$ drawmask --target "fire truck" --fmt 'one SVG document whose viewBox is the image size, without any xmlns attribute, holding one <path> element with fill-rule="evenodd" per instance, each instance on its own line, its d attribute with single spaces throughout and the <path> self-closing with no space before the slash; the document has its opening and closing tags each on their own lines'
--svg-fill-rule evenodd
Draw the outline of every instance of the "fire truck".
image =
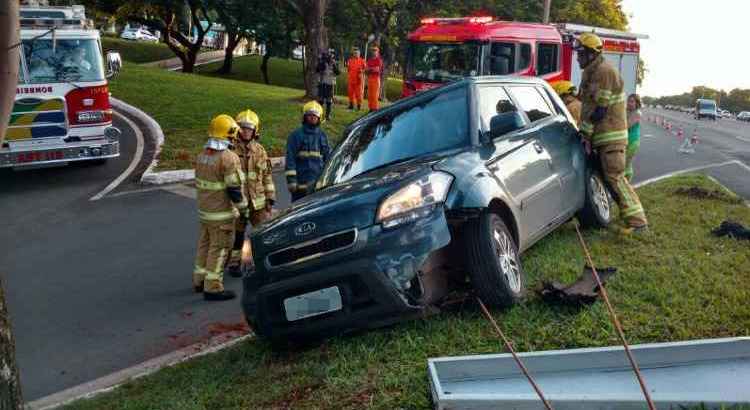
<svg viewBox="0 0 750 410">
<path fill-rule="evenodd" d="M 109 52 L 103 57 L 99 32 L 91 28 L 83 6 L 58 7 L 36 6 L 22 6 L 20 10 L 21 61 L 15 99 L 5 141 L 0 148 L 0 166 L 17 168 L 61 164 L 77 161 L 93 161 L 103 164 L 107 159 L 119 156 L 120 131 L 113 126 L 108 80 L 120 70 L 121 60 L 117 52 Z"/>
<path fill-rule="evenodd" d="M 567 80 L 580 85 L 582 71 L 576 62 L 573 41 L 583 32 L 594 32 L 604 40 L 604 57 L 617 67 L 624 80 L 626 93 L 635 93 L 640 48 L 639 39 L 649 38 L 644 35 L 574 24 L 545 24 L 518 22 L 497 21 L 490 17 L 466 17 L 462 18 L 426 18 L 421 20 L 421 25 L 408 36 L 409 43 L 405 68 L 402 95 L 407 96 L 465 76 L 492 75 L 538 76 L 548 81 Z"/>
</svg>

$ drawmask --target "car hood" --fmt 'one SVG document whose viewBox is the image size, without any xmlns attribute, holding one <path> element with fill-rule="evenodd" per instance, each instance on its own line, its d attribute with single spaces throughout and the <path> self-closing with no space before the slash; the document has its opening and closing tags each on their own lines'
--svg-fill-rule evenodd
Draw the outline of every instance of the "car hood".
<svg viewBox="0 0 750 410">
<path fill-rule="evenodd" d="M 272 219 L 260 226 L 252 235 L 253 254 L 257 256 L 297 243 L 308 241 L 323 236 L 355 228 L 362 229 L 374 224 L 377 210 L 382 199 L 419 175 L 430 172 L 433 164 L 440 158 L 431 157 L 396 164 L 369 172 L 356 177 L 349 181 L 325 188 L 301 199 Z"/>
</svg>

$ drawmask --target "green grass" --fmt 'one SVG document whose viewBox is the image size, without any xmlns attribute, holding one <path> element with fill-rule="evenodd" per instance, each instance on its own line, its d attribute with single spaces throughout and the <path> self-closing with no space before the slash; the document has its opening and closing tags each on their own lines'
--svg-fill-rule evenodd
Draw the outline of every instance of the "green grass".
<svg viewBox="0 0 750 410">
<path fill-rule="evenodd" d="M 304 80 L 302 74 L 302 61 L 274 58 L 270 58 L 269 63 L 269 81 L 271 85 L 302 89 L 304 88 Z M 221 75 L 221 77 L 258 83 L 263 83 L 262 75 L 260 70 L 261 56 L 244 56 L 233 59 L 233 72 L 227 76 Z M 392 101 L 400 98 L 401 94 L 402 81 L 397 79 L 389 79 L 386 85 L 386 96 Z M 347 96 L 348 76 L 344 66 L 340 66 L 342 73 L 338 76 L 337 85 L 337 95 Z M 222 61 L 197 67 L 198 73 L 210 76 L 220 76 L 214 72 L 221 67 Z"/>
<path fill-rule="evenodd" d="M 136 63 L 147 63 L 176 57 L 174 54 L 164 43 L 139 42 L 107 37 L 102 37 L 102 45 L 105 50 L 114 50 L 119 52 L 125 61 Z"/>
<path fill-rule="evenodd" d="M 206 139 L 206 129 L 212 117 L 225 112 L 234 117 L 238 112 L 250 108 L 257 112 L 261 120 L 262 143 L 272 156 L 284 155 L 287 135 L 300 126 L 303 90 L 272 86 L 249 82 L 186 74 L 131 64 L 126 64 L 119 76 L 112 81 L 111 89 L 114 96 L 140 108 L 153 117 L 161 126 L 165 134 L 165 141 L 159 163 L 160 170 L 192 168 L 195 155 L 200 152 Z M 333 119 L 324 123 L 323 127 L 333 144 L 340 139 L 343 128 L 363 113 L 350 112 L 340 105 L 336 105 Z"/>
<path fill-rule="evenodd" d="M 93 400 L 80 401 L 66 407 L 71 410 L 102 409 L 363 409 L 429 409 L 426 361 L 428 357 L 501 352 L 505 350 L 475 305 L 469 303 L 436 316 L 351 336 L 332 339 L 319 346 L 296 352 L 275 353 L 265 341 L 248 341 L 236 347 L 173 367 L 133 382 Z M 639 190 L 651 222 L 652 234 L 625 238 L 614 230 L 586 231 L 585 236 L 598 266 L 616 266 L 619 270 L 607 287 L 629 341 L 633 344 L 749 335 L 750 329 L 750 254 L 747 242 L 710 236 L 710 230 L 726 218 L 750 225 L 750 209 L 733 196 L 708 200 L 696 200 L 672 194 L 677 187 L 694 185 L 718 190 L 715 184 L 703 176 L 690 175 L 663 181 Z M 618 340 L 602 303 L 578 310 L 547 306 L 531 291 L 526 302 L 494 314 L 519 351 L 618 345 Z M 574 281 L 584 263 L 572 225 L 568 224 L 541 241 L 522 257 L 530 288 L 538 287 L 542 280 Z"/>
</svg>

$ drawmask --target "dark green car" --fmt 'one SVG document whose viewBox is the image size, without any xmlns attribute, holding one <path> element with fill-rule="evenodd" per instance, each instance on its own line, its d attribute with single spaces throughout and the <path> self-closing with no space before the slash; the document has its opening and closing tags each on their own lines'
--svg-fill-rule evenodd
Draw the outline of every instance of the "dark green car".
<svg viewBox="0 0 750 410">
<path fill-rule="evenodd" d="M 589 169 L 571 116 L 545 81 L 526 77 L 474 77 L 414 96 L 356 121 L 346 129 L 343 141 L 337 146 L 316 185 L 316 191 L 255 231 L 251 238 L 256 270 L 244 278 L 243 310 L 257 335 L 274 339 L 326 336 L 355 329 L 379 326 L 427 312 L 453 290 L 466 286 L 467 280 L 485 302 L 497 306 L 508 306 L 520 300 L 524 293 L 525 280 L 519 254 L 556 228 L 578 214 L 584 225 L 605 226 L 610 222 L 610 198 L 598 174 Z"/>
</svg>

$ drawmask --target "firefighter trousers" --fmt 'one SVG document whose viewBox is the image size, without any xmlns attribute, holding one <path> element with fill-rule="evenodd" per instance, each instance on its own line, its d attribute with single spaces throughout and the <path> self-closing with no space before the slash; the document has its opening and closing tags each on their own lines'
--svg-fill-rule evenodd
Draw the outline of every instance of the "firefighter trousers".
<svg viewBox="0 0 750 410">
<path fill-rule="evenodd" d="M 241 217 L 235 220 L 235 231 L 233 245 L 228 266 L 233 267 L 239 267 L 242 262 L 242 249 L 245 241 L 245 237 L 248 222 L 254 227 L 262 223 L 268 219 L 268 212 L 264 209 L 251 211 L 249 220 Z M 249 257 L 252 262 L 252 250 L 250 247 Z"/>
<path fill-rule="evenodd" d="M 234 238 L 234 223 L 230 221 L 222 224 L 212 223 L 207 223 L 201 221 L 193 277 L 193 283 L 194 287 L 198 287 L 202 284 L 204 292 L 213 293 L 221 292 L 224 290 L 223 283 L 223 273 L 231 251 Z"/>
<path fill-rule="evenodd" d="M 370 110 L 375 110 L 379 109 L 379 105 L 380 87 L 381 84 L 380 77 L 376 75 L 368 76 L 368 106 Z"/>
<path fill-rule="evenodd" d="M 616 200 L 620 209 L 620 214 L 628 227 L 640 227 L 648 224 L 644 210 L 637 194 L 625 176 L 627 143 L 617 143 L 602 146 L 598 148 L 602 171 L 605 178 L 613 191 Z"/>
</svg>

